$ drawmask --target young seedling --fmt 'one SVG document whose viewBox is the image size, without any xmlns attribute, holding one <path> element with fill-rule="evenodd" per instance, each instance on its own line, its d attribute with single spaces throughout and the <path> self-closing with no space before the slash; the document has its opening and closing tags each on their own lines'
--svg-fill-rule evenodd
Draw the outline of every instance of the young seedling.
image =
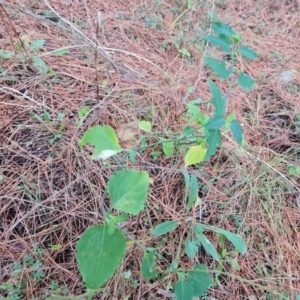
<svg viewBox="0 0 300 300">
<path fill-rule="evenodd" d="M 149 148 L 160 147 L 167 158 L 171 158 L 179 145 L 185 143 L 188 148 L 184 158 L 183 174 L 186 186 L 185 200 L 187 213 L 195 206 L 201 204 L 198 195 L 199 186 L 196 176 L 188 174 L 187 167 L 207 160 L 215 154 L 218 148 L 222 145 L 221 130 L 230 130 L 233 137 L 240 146 L 243 142 L 242 126 L 236 119 L 234 112 L 227 114 L 226 108 L 230 90 L 234 85 L 235 73 L 238 77 L 237 84 L 246 90 L 251 90 L 254 85 L 253 79 L 241 70 L 237 73 L 235 63 L 237 55 L 241 55 L 249 59 L 253 59 L 258 55 L 248 47 L 241 45 L 242 38 L 229 26 L 220 22 L 213 22 L 212 27 L 216 34 L 204 37 L 214 46 L 219 46 L 223 52 L 230 55 L 231 61 L 228 67 L 226 61 L 208 57 L 205 60 L 207 64 L 221 80 L 229 80 L 229 93 L 224 97 L 216 84 L 213 80 L 208 81 L 212 98 L 210 102 L 214 108 L 212 117 L 202 114 L 199 106 L 203 103 L 199 100 L 187 104 L 187 110 L 190 121 L 177 138 L 153 134 L 150 122 L 144 121 L 138 122 L 138 128 L 146 133 L 143 138 L 142 145 L 127 149 L 122 147 L 117 134 L 109 125 L 95 126 L 86 131 L 79 142 L 81 148 L 88 144 L 95 147 L 91 157 L 94 160 L 100 159 L 104 160 L 125 152 L 120 161 L 128 156 L 134 164 L 136 153 Z M 150 183 L 150 178 L 148 172 L 125 168 L 114 173 L 108 181 L 107 190 L 111 204 L 107 211 L 103 210 L 105 222 L 101 225 L 96 225 L 86 229 L 79 240 L 76 247 L 76 256 L 79 270 L 85 284 L 87 291 L 84 295 L 91 299 L 112 276 L 121 265 L 126 253 L 128 235 L 124 233 L 119 224 L 127 220 L 129 216 L 133 217 L 137 216 L 144 210 Z M 211 285 L 210 272 L 204 264 L 197 264 L 190 269 L 178 266 L 179 249 L 176 258 L 164 271 L 155 267 L 161 259 L 157 249 L 143 249 L 144 254 L 141 266 L 141 273 L 146 280 L 153 280 L 174 273 L 177 279 L 174 285 L 174 290 L 177 300 L 191 300 L 204 294 Z M 213 232 L 221 238 L 224 244 L 226 240 L 231 243 L 232 247 L 242 255 L 246 253 L 246 245 L 240 236 L 223 229 L 199 223 L 191 223 L 187 220 L 188 233 L 184 243 L 184 254 L 190 258 L 195 258 L 201 246 L 216 261 L 226 257 L 224 246 L 221 255 L 207 236 L 207 231 Z M 176 230 L 182 224 L 175 220 L 166 220 L 149 231 L 150 236 L 164 236 Z M 147 141 L 147 135 L 152 138 L 156 138 L 157 142 L 150 145 Z M 79 116 L 84 117 L 86 111 L 82 110 Z M 188 54 L 181 50 L 183 55 Z"/>
</svg>

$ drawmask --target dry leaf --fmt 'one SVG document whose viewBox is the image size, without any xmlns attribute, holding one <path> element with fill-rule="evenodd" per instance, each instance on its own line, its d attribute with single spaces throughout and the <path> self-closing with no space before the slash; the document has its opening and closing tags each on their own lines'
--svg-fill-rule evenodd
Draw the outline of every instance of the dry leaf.
<svg viewBox="0 0 300 300">
<path fill-rule="evenodd" d="M 126 142 L 131 141 L 132 143 L 132 139 L 134 139 L 139 133 L 138 122 L 129 122 L 131 123 L 123 124 L 118 130 L 117 128 L 117 132 L 116 132 L 120 142 Z"/>
<path fill-rule="evenodd" d="M 127 141 L 123 141 L 119 142 L 119 145 L 124 149 L 131 149 L 135 147 L 139 146 L 139 142 L 138 140 L 134 142 Z"/>
<path fill-rule="evenodd" d="M 173 293 L 167 290 L 159 289 L 158 288 L 157 292 L 159 295 L 163 295 L 165 297 L 174 297 L 176 296 L 175 293 Z"/>
<path fill-rule="evenodd" d="M 300 78 L 300 75 L 298 71 L 293 69 L 291 70 L 282 72 L 279 76 L 278 79 L 279 83 L 286 84 L 284 83 L 289 83 L 295 80 L 295 79 Z"/>
</svg>

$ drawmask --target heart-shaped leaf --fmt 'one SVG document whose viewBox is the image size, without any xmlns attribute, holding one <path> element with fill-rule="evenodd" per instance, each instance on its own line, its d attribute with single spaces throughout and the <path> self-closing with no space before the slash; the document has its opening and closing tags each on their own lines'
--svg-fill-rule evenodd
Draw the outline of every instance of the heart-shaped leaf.
<svg viewBox="0 0 300 300">
<path fill-rule="evenodd" d="M 79 142 L 79 146 L 82 147 L 87 144 L 91 144 L 91 145 L 95 146 L 93 154 L 91 158 L 94 159 L 105 159 L 123 150 L 119 145 L 118 140 L 115 131 L 111 127 L 106 125 L 102 126 L 97 125 L 97 126 L 92 127 L 85 132 L 82 138 Z"/>
<path fill-rule="evenodd" d="M 112 234 L 107 225 L 97 225 L 87 229 L 82 235 L 76 246 L 76 258 L 78 262 L 78 266 L 79 270 L 87 289 L 93 290 L 97 289 L 105 283 L 114 273 L 121 264 L 126 252 L 126 237 L 122 232 L 116 229 Z"/>
<path fill-rule="evenodd" d="M 247 75 L 243 72 L 240 72 L 238 80 L 238 83 L 244 90 L 249 91 L 253 89 L 254 85 L 254 81 L 251 77 Z"/>
<path fill-rule="evenodd" d="M 189 271 L 187 276 L 188 282 L 193 288 L 193 296 L 202 296 L 207 290 L 209 288 L 211 284 L 211 280 L 206 266 L 202 264 L 197 264 L 194 268 L 194 269 Z"/>
<path fill-rule="evenodd" d="M 161 137 L 160 140 L 163 141 L 162 145 L 164 154 L 169 158 L 173 155 L 174 147 L 174 142 L 172 141 L 168 141 L 168 139 L 164 138 Z"/>
<path fill-rule="evenodd" d="M 185 156 L 184 160 L 185 162 L 185 166 L 187 166 L 202 162 L 204 160 L 206 152 L 206 150 L 202 145 L 198 145 L 196 146 L 192 146 L 188 151 Z"/>
<path fill-rule="evenodd" d="M 143 275 L 145 279 L 150 280 L 158 276 L 158 273 L 155 268 L 154 258 L 155 260 L 154 253 L 152 252 L 146 252 L 143 259 L 141 269 L 142 275 Z"/>
<path fill-rule="evenodd" d="M 138 123 L 138 127 L 142 130 L 147 132 L 151 132 L 152 128 L 151 123 L 147 121 L 141 121 L 139 122 Z"/>
<path fill-rule="evenodd" d="M 179 300 L 192 300 L 193 296 L 193 289 L 190 283 L 187 282 L 182 279 L 179 279 L 177 283 L 175 285 L 174 290 L 176 295 L 176 299 Z"/>
<path fill-rule="evenodd" d="M 197 254 L 199 249 L 198 243 L 200 243 L 196 240 L 191 240 L 190 236 L 188 235 L 185 241 L 185 251 L 186 255 L 190 258 L 194 258 Z"/>
<path fill-rule="evenodd" d="M 111 176 L 108 183 L 108 192 L 111 198 L 112 207 L 121 211 L 135 215 L 139 214 L 141 210 L 143 210 L 147 195 L 149 185 L 150 181 L 149 176 L 147 172 L 128 169 L 124 169 Z"/>
</svg>

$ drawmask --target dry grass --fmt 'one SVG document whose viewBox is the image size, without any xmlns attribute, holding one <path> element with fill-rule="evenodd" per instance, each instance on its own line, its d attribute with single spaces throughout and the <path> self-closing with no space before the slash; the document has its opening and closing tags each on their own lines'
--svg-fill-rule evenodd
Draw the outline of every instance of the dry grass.
<svg viewBox="0 0 300 300">
<path fill-rule="evenodd" d="M 209 73 L 203 66 L 203 56 L 208 53 L 216 53 L 215 49 L 207 48 L 202 38 L 209 30 L 210 13 L 231 25 L 260 56 L 258 60 L 240 62 L 245 70 L 257 81 L 256 88 L 249 94 L 236 87 L 232 91 L 227 111 L 234 111 L 242 124 L 247 145 L 242 151 L 225 135 L 224 146 L 215 157 L 198 168 L 190 168 L 202 184 L 199 192 L 202 202 L 201 207 L 189 214 L 185 214 L 183 200 L 184 184 L 180 169 L 184 158 L 179 152 L 169 160 L 163 157 L 154 162 L 150 149 L 139 154 L 135 168 L 148 171 L 154 182 L 148 200 L 147 209 L 138 219 L 130 218 L 123 229 L 133 235 L 144 247 L 158 247 L 166 262 L 173 261 L 188 229 L 183 227 L 169 241 L 148 236 L 150 226 L 166 220 L 184 221 L 187 217 L 241 234 L 248 246 L 247 255 L 235 257 L 242 268 L 238 272 L 228 264 L 224 264 L 224 275 L 219 277 L 219 283 L 208 290 L 208 299 L 294 299 L 300 292 L 300 177 L 288 175 L 288 165 L 299 166 L 300 136 L 295 121 L 300 109 L 300 78 L 288 84 L 280 84 L 278 78 L 282 71 L 300 68 L 300 55 L 299 4 L 295 1 L 203 1 L 177 19 L 186 8 L 170 0 L 152 1 L 133 0 L 129 1 L 40 1 L 20 0 L 16 6 L 8 1 L 0 6 L 0 49 L 11 50 L 23 39 L 45 39 L 42 54 L 68 46 L 68 55 L 43 57 L 52 73 L 42 76 L 28 60 L 30 54 L 20 47 L 25 61 L 19 59 L 1 60 L 0 96 L 0 174 L 4 177 L 0 183 L 0 283 L 19 282 L 21 277 L 26 281 L 25 295 L 21 299 L 44 299 L 49 291 L 49 284 L 54 280 L 62 287 L 68 287 L 71 295 L 83 293 L 84 289 L 75 261 L 75 244 L 81 234 L 88 226 L 102 222 L 101 199 L 108 179 L 119 163 L 113 159 L 108 162 L 92 162 L 78 147 L 78 141 L 85 130 L 96 124 L 107 124 L 116 129 L 123 124 L 142 118 L 151 121 L 155 131 L 163 133 L 169 128 L 178 133 L 185 125 L 184 118 L 178 117 L 185 109 L 184 100 L 190 84 L 197 87 L 187 100 L 199 97 L 207 102 L 210 98 L 207 80 Z M 128 295 L 133 299 L 168 299 L 161 293 L 174 278 L 173 274 L 153 283 L 145 282 L 139 272 L 143 251 L 131 246 L 121 268 L 97 299 L 124 299 Z M 40 269 L 46 276 L 38 282 L 33 279 L 31 269 L 23 268 L 18 275 L 13 274 L 13 264 L 31 253 L 38 260 L 34 245 L 44 249 Z M 42 117 L 45 109 L 54 120 L 59 113 L 65 113 L 63 135 L 52 144 L 48 141 L 59 133 L 58 125 L 38 121 L 34 114 Z M 79 110 L 85 106 L 93 109 L 80 128 L 77 126 Z M 189 61 L 181 57 L 175 46 L 176 42 L 188 49 L 194 57 Z M 218 264 L 202 251 L 197 260 L 208 265 L 214 271 Z M 192 263 L 181 250 L 178 262 L 188 268 Z M 132 270 L 132 280 L 122 278 L 122 272 Z M 101 12 L 102 24 L 97 33 L 97 12 Z M 221 82 L 220 86 L 226 94 L 226 83 Z M 211 235 L 212 239 L 217 246 L 217 236 Z M 159 267 L 164 270 L 166 265 L 163 261 Z M 0 290 L 0 295 L 7 296 L 6 292 Z M 100 46 L 96 52 L 96 38 Z"/>
</svg>

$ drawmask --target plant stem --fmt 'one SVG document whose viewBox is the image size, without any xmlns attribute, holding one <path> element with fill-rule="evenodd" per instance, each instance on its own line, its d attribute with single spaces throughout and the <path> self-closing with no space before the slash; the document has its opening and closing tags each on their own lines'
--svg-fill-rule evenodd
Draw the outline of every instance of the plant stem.
<svg viewBox="0 0 300 300">
<path fill-rule="evenodd" d="M 196 136 L 192 135 L 194 136 L 184 136 L 176 139 L 172 139 L 165 141 L 161 141 L 151 144 L 145 146 L 137 147 L 136 147 L 131 150 L 138 151 L 149 148 L 154 146 L 159 145 L 166 143 L 172 142 L 176 142 L 186 139 L 199 137 L 203 138 L 203 136 Z M 189 141 L 188 143 L 190 143 Z"/>
</svg>

